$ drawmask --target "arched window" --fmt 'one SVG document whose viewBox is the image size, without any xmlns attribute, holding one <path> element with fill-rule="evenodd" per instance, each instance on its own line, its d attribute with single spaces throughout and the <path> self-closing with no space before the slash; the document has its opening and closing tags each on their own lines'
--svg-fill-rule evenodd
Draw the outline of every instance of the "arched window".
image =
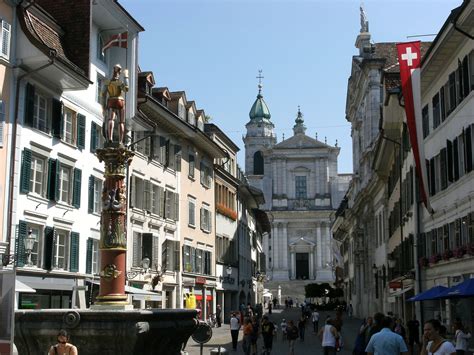
<svg viewBox="0 0 474 355">
<path fill-rule="evenodd" d="M 264 161 L 263 154 L 260 152 L 262 151 L 257 151 L 254 155 L 254 166 L 253 171 L 254 175 L 263 175 L 264 173 Z"/>
</svg>

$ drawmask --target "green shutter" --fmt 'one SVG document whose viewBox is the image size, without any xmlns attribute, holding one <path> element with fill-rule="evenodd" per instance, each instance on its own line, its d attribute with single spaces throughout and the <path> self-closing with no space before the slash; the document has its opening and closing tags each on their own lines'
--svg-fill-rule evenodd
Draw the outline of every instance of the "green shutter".
<svg viewBox="0 0 474 355">
<path fill-rule="evenodd" d="M 75 232 L 71 232 L 70 237 L 70 271 L 73 272 L 78 272 L 79 268 L 79 241 L 80 237 L 79 233 Z"/>
<path fill-rule="evenodd" d="M 175 152 L 175 167 L 176 171 L 180 172 L 181 170 L 181 157 L 182 159 L 181 147 L 180 145 L 176 145 L 174 146 Z"/>
<path fill-rule="evenodd" d="M 60 139 L 62 138 L 63 130 L 63 106 L 62 102 L 56 99 L 52 99 L 52 132 L 53 136 Z"/>
<path fill-rule="evenodd" d="M 34 105 L 35 87 L 29 83 L 26 84 L 25 99 L 25 104 L 24 121 L 26 126 L 32 127 L 34 123 Z"/>
<path fill-rule="evenodd" d="M 87 274 L 91 274 L 92 272 L 92 260 L 93 254 L 92 256 L 93 250 L 93 240 L 92 238 L 88 238 L 87 243 L 86 263 L 86 272 Z"/>
<path fill-rule="evenodd" d="M 48 163 L 48 176 L 47 195 L 48 199 L 53 200 L 51 201 L 56 201 L 56 183 L 57 177 L 56 179 L 57 173 L 57 160 L 49 158 Z"/>
<path fill-rule="evenodd" d="M 18 227 L 18 231 L 17 236 L 15 242 L 15 251 L 16 265 L 20 267 L 24 266 L 25 265 L 26 257 L 26 253 L 24 243 L 25 238 L 27 237 L 28 231 L 28 227 L 27 222 L 23 221 L 19 221 Z"/>
<path fill-rule="evenodd" d="M 96 150 L 98 145 L 97 142 L 98 137 L 97 136 L 97 125 L 95 122 L 91 122 L 91 137 L 90 150 L 93 154 Z"/>
<path fill-rule="evenodd" d="M 85 116 L 81 114 L 77 114 L 77 146 L 80 150 L 85 148 L 85 144 L 86 124 L 86 118 Z"/>
<path fill-rule="evenodd" d="M 174 209 L 175 207 L 174 214 L 174 220 L 177 221 L 179 220 L 179 195 L 178 193 L 174 193 Z"/>
<path fill-rule="evenodd" d="M 88 189 L 88 213 L 93 213 L 94 207 L 94 186 L 95 180 L 94 176 L 91 175 L 89 178 Z"/>
<path fill-rule="evenodd" d="M 43 252 L 44 260 L 44 267 L 47 271 L 52 269 L 54 264 L 55 264 L 54 257 L 55 232 L 54 228 L 50 227 L 45 227 L 44 232 L 44 239 L 45 237 L 44 246 L 44 254 Z"/>
<path fill-rule="evenodd" d="M 74 172 L 73 191 L 73 196 L 72 203 L 73 207 L 78 208 L 80 207 L 81 193 L 81 188 L 82 172 L 80 169 L 74 168 Z"/>
<path fill-rule="evenodd" d="M 60 193 L 60 165 L 61 165 L 59 160 L 56 160 L 55 165 L 54 188 L 55 186 L 54 193 L 54 201 L 59 201 Z"/>
<path fill-rule="evenodd" d="M 26 194 L 29 192 L 30 186 L 31 164 L 31 158 L 32 154 L 30 149 L 25 148 L 22 153 L 21 173 L 20 180 L 20 193 Z"/>
</svg>

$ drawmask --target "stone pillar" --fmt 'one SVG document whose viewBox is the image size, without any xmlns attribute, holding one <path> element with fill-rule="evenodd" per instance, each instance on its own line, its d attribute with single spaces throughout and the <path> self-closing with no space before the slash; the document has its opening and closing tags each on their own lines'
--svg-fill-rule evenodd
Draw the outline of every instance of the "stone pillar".
<svg viewBox="0 0 474 355">
<path fill-rule="evenodd" d="M 314 160 L 315 178 L 315 186 L 316 194 L 322 193 L 321 192 L 320 176 L 319 167 L 319 159 L 317 158 L 315 159 Z"/>
<path fill-rule="evenodd" d="M 283 159 L 283 168 L 281 172 L 283 179 L 282 194 L 286 195 L 288 197 L 287 177 L 287 163 L 286 159 Z"/>
<path fill-rule="evenodd" d="M 273 224 L 272 227 L 272 237 L 273 243 L 272 249 L 273 253 L 273 258 L 272 262 L 273 264 L 274 270 L 280 268 L 279 261 L 279 251 L 280 253 L 278 234 L 278 228 L 277 224 Z"/>
<path fill-rule="evenodd" d="M 328 223 L 325 223 L 324 225 L 326 245 L 326 250 L 325 255 L 326 253 L 326 263 L 328 262 L 332 264 L 333 259 L 332 255 L 331 244 L 331 235 L 330 228 Z"/>
<path fill-rule="evenodd" d="M 291 260 L 290 271 L 291 269 L 291 278 L 294 279 L 296 278 L 295 258 L 295 254 L 294 250 L 290 250 Z"/>
<path fill-rule="evenodd" d="M 309 277 L 310 279 L 314 279 L 314 247 L 310 247 L 309 256 Z"/>
<path fill-rule="evenodd" d="M 288 245 L 287 226 L 288 225 L 287 223 L 283 223 L 282 227 L 283 229 L 283 249 L 282 247 L 283 255 L 283 269 L 287 270 L 289 268 L 288 261 Z"/>
<path fill-rule="evenodd" d="M 322 267 L 322 246 L 321 229 L 321 225 L 318 223 L 316 223 L 316 229 L 317 243 L 316 247 L 317 255 L 317 265 L 318 269 L 321 269 Z"/>
<path fill-rule="evenodd" d="M 272 167 L 273 178 L 272 176 L 273 183 L 273 194 L 278 194 L 279 192 L 278 179 L 277 166 L 278 160 L 274 159 L 271 161 Z"/>
<path fill-rule="evenodd" d="M 126 218 L 127 202 L 126 189 L 124 181 L 126 176 L 127 166 L 131 161 L 133 156 L 132 152 L 120 144 L 109 143 L 107 147 L 103 149 L 97 149 L 97 155 L 100 162 L 104 161 L 105 169 L 104 175 L 105 179 L 102 196 L 103 209 L 101 215 L 101 227 L 99 248 L 100 250 L 100 288 L 95 305 L 114 306 L 124 306 L 129 304 L 125 292 L 126 270 Z"/>
<path fill-rule="evenodd" d="M 172 300 L 171 301 L 171 305 L 173 309 L 176 309 L 177 307 L 176 302 L 177 304 L 176 300 L 177 296 L 176 292 L 177 288 L 175 287 L 174 287 L 172 292 L 171 293 Z"/>
</svg>

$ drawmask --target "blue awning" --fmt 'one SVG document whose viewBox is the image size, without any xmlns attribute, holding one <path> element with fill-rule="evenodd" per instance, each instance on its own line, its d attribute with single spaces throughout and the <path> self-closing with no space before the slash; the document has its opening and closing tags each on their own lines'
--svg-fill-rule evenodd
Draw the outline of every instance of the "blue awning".
<svg viewBox="0 0 474 355">
<path fill-rule="evenodd" d="M 460 298 L 473 297 L 474 295 L 474 278 L 469 278 L 463 282 L 450 288 L 446 290 L 438 297 L 437 298 L 441 299 Z"/>
<path fill-rule="evenodd" d="M 411 298 L 406 301 L 408 301 L 412 302 L 417 301 L 432 300 L 437 299 L 449 288 L 442 286 L 436 286 L 426 291 L 422 292 Z"/>
</svg>

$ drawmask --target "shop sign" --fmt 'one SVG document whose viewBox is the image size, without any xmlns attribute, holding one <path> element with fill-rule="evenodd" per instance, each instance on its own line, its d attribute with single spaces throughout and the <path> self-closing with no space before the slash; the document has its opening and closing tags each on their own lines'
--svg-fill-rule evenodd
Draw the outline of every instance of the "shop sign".
<svg viewBox="0 0 474 355">
<path fill-rule="evenodd" d="M 206 284 L 206 278 L 202 277 L 197 277 L 195 278 L 195 282 L 196 284 L 200 284 L 202 285 Z"/>
<path fill-rule="evenodd" d="M 400 281 L 393 281 L 389 282 L 389 288 L 392 289 L 401 289 L 402 287 L 402 282 Z"/>
</svg>

